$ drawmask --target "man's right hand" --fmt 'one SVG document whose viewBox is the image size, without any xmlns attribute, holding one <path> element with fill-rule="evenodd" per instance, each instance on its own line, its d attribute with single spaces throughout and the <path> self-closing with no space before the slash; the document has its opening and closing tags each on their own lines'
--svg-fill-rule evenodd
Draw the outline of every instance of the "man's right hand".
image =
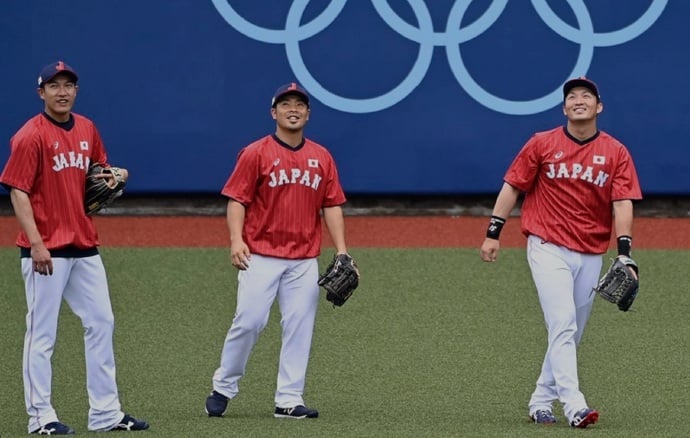
<svg viewBox="0 0 690 438">
<path fill-rule="evenodd" d="M 42 242 L 40 244 L 32 245 L 31 250 L 31 255 L 33 263 L 33 270 L 41 275 L 52 275 L 53 271 L 53 267 L 52 258 L 50 253 Z"/>
<path fill-rule="evenodd" d="M 496 239 L 486 238 L 480 248 L 480 256 L 483 261 L 488 262 L 495 262 L 497 258 L 500 246 L 499 242 L 500 241 Z"/>
</svg>

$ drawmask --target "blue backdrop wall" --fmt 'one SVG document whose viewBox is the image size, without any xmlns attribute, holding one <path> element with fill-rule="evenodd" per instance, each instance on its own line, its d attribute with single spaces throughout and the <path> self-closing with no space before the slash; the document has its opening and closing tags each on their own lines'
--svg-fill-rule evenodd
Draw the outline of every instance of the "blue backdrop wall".
<svg viewBox="0 0 690 438">
<path fill-rule="evenodd" d="M 73 0 L 68 3 L 45 0 L 6 0 L 0 18 L 0 50 L 4 86 L 0 92 L 0 163 L 7 161 L 9 138 L 27 119 L 43 109 L 36 92 L 36 78 L 42 66 L 61 58 L 78 70 L 80 90 L 75 111 L 94 119 L 101 132 L 113 163 L 131 170 L 129 193 L 218 193 L 232 169 L 239 149 L 276 128 L 269 112 L 271 93 L 282 83 L 300 81 L 314 99 L 307 136 L 329 147 L 339 164 L 343 184 L 348 194 L 495 194 L 508 164 L 532 133 L 563 124 L 561 84 L 570 77 L 586 75 L 598 82 L 604 103 L 599 127 L 620 139 L 634 155 L 645 194 L 690 194 L 690 101 L 689 97 L 690 59 L 688 55 L 690 1 L 681 0 L 282 0 Z"/>
</svg>

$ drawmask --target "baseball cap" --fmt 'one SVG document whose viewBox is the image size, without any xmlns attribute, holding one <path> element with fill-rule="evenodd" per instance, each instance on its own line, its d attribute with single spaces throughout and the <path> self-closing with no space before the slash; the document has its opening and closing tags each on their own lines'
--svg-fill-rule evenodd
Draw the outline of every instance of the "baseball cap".
<svg viewBox="0 0 690 438">
<path fill-rule="evenodd" d="M 584 87 L 588 89 L 594 93 L 598 100 L 600 100 L 600 96 L 599 94 L 597 85 L 593 81 L 589 79 L 584 76 L 579 76 L 581 77 L 571 79 L 566 82 L 563 87 L 563 93 L 564 99 L 573 88 L 578 87 Z"/>
<path fill-rule="evenodd" d="M 38 78 L 38 85 L 41 86 L 46 82 L 48 82 L 54 78 L 57 74 L 62 73 L 68 73 L 72 75 L 76 84 L 78 76 L 74 69 L 62 61 L 58 61 L 45 66 L 42 69 Z"/>
<path fill-rule="evenodd" d="M 292 82 L 279 87 L 276 91 L 272 99 L 271 106 L 274 107 L 284 96 L 292 94 L 301 97 L 305 103 L 309 106 L 309 97 L 306 91 L 298 84 L 294 82 Z"/>
</svg>

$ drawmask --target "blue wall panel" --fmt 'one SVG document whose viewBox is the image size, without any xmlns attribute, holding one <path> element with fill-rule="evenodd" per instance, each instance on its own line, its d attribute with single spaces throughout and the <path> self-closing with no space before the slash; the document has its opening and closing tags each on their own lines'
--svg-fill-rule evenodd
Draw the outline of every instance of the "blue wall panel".
<svg viewBox="0 0 690 438">
<path fill-rule="evenodd" d="M 690 41 L 690 3 L 682 0 L 456 0 L 157 0 L 74 0 L 68 5 L 50 0 L 8 0 L 0 17 L 0 48 L 3 70 L 0 164 L 7 160 L 9 139 L 25 120 L 42 109 L 35 83 L 40 67 L 61 57 L 80 73 L 80 90 L 75 110 L 96 121 L 114 163 L 131 169 L 130 193 L 217 193 L 225 182 L 241 147 L 275 129 L 269 113 L 271 93 L 282 83 L 298 80 L 313 96 L 312 115 L 307 135 L 329 147 L 338 162 L 346 191 L 351 194 L 495 194 L 510 160 L 533 132 L 563 124 L 560 85 L 570 77 L 586 74 L 599 84 L 604 104 L 599 126 L 624 142 L 633 153 L 645 194 L 690 194 L 690 102 L 688 88 L 690 62 L 684 42 Z"/>
</svg>

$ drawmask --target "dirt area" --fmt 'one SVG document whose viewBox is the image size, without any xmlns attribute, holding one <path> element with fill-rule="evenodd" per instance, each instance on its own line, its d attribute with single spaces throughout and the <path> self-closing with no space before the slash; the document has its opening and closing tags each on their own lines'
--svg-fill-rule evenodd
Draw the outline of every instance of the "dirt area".
<svg viewBox="0 0 690 438">
<path fill-rule="evenodd" d="M 346 235 L 349 247 L 402 247 L 477 247 L 481 245 L 488 220 L 484 217 L 456 216 L 346 216 Z M 223 216 L 140 216 L 100 216 L 95 218 L 102 246 L 110 247 L 229 247 L 229 236 Z M 636 219 L 634 248 L 690 249 L 690 218 L 646 218 Z M 519 218 L 507 222 L 501 237 L 502 247 L 523 247 L 526 239 L 520 234 Z M 2 216 L 0 220 L 0 246 L 13 247 L 18 227 L 16 220 L 10 216 Z M 328 235 L 324 232 L 323 246 L 332 246 Z"/>
<path fill-rule="evenodd" d="M 370 197 L 353 199 L 345 206 L 347 238 L 349 247 L 477 247 L 481 244 L 494 199 L 482 198 L 419 197 L 391 198 Z M 220 196 L 156 197 L 131 197 L 119 199 L 113 207 L 95 217 L 102 246 L 139 247 L 156 246 L 205 247 L 228 247 L 229 239 L 224 217 L 226 201 Z M 664 198 L 644 201 L 637 205 L 634 230 L 635 248 L 690 249 L 690 198 Z M 0 202 L 0 246 L 14 246 L 18 225 L 9 204 L 9 199 L 5 197 L 5 202 Z M 504 230 L 501 239 L 502 247 L 523 247 L 525 240 L 520 231 L 519 209 L 515 209 Z M 324 246 L 330 246 L 329 236 L 324 232 Z"/>
<path fill-rule="evenodd" d="M 344 208 L 346 216 L 431 216 L 435 215 L 448 216 L 490 216 L 495 196 L 479 195 L 471 196 L 433 195 L 394 196 L 386 195 L 351 196 Z M 110 208 L 101 214 L 105 216 L 116 215 L 136 216 L 140 215 L 153 216 L 194 216 L 198 215 L 221 216 L 225 214 L 226 198 L 218 194 L 156 195 L 126 195 L 115 202 Z M 690 217 L 690 196 L 659 196 L 647 198 L 636 204 L 636 217 Z M 0 196 L 0 216 L 13 214 L 8 196 Z M 513 216 L 519 215 L 519 209 L 515 209 Z"/>
</svg>

